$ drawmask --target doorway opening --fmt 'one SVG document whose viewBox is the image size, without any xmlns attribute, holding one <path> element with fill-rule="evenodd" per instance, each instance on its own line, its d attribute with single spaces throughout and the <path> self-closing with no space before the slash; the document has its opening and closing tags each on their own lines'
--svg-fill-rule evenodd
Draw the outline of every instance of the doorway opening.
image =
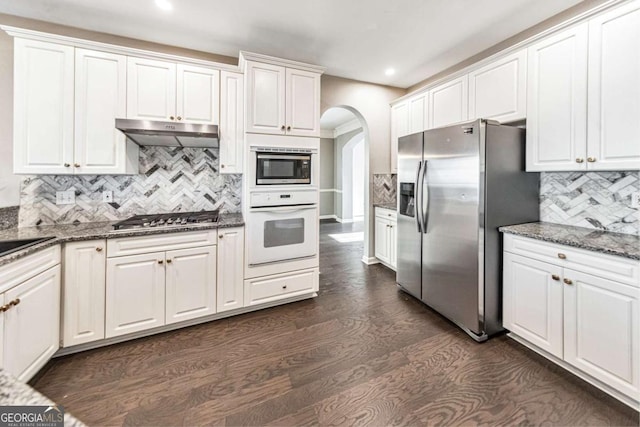
<svg viewBox="0 0 640 427">
<path fill-rule="evenodd" d="M 321 237 L 321 253 L 322 251 L 322 238 L 328 238 L 351 247 L 351 250 L 359 252 L 358 258 L 368 260 L 369 224 L 369 143 L 368 128 L 365 120 L 357 110 L 348 106 L 338 106 L 327 109 L 321 117 L 320 172 L 320 209 L 321 229 L 326 235 Z"/>
</svg>

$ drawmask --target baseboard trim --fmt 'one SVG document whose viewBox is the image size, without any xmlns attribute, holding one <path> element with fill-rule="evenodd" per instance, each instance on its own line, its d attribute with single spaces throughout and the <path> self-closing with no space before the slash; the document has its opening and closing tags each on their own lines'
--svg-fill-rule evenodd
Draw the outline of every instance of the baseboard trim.
<svg viewBox="0 0 640 427">
<path fill-rule="evenodd" d="M 381 262 L 375 257 L 367 257 L 363 255 L 362 259 L 361 260 L 364 264 L 369 265 L 377 264 Z"/>
<path fill-rule="evenodd" d="M 353 219 L 345 219 L 337 217 L 336 216 L 336 221 L 340 223 L 352 223 L 354 222 Z"/>
<path fill-rule="evenodd" d="M 319 218 L 320 220 L 327 219 L 332 219 L 337 220 L 337 216 L 335 215 L 320 215 Z"/>
</svg>

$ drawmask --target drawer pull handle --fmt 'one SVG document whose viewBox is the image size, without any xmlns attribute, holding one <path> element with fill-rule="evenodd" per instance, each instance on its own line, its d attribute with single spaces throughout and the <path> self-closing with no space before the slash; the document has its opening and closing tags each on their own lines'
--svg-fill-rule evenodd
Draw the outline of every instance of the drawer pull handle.
<svg viewBox="0 0 640 427">
<path fill-rule="evenodd" d="M 16 306 L 21 302 L 20 298 L 16 298 L 16 299 L 11 301 L 10 303 L 9 301 L 9 307 Z"/>
<path fill-rule="evenodd" d="M 559 253 L 557 254 L 558 258 L 563 259 L 563 260 L 567 258 L 567 256 L 563 253 Z"/>
<path fill-rule="evenodd" d="M 1 306 L 0 307 L 0 312 L 6 312 L 11 306 L 6 304 Z"/>
<path fill-rule="evenodd" d="M 102 252 L 103 248 L 101 247 L 96 247 L 96 251 L 98 252 Z"/>
<path fill-rule="evenodd" d="M 282 289 L 287 289 L 287 287 L 288 286 L 284 285 L 283 284 Z"/>
<path fill-rule="evenodd" d="M 560 280 L 560 277 L 558 275 L 554 274 L 551 276 L 553 280 L 558 281 Z"/>
<path fill-rule="evenodd" d="M 570 279 L 565 278 L 564 281 L 564 283 L 568 285 L 572 285 L 573 283 L 574 282 Z"/>
</svg>

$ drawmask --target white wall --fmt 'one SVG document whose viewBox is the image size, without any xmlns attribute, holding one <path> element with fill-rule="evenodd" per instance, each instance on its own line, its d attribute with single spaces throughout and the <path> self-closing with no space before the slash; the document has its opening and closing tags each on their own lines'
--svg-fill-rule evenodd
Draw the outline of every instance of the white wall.
<svg viewBox="0 0 640 427">
<path fill-rule="evenodd" d="M 365 160 L 364 162 L 365 149 L 364 138 L 362 138 L 352 150 L 352 216 L 355 220 L 359 219 L 362 220 L 364 213 L 364 206 L 365 200 L 364 196 L 365 184 Z"/>
</svg>

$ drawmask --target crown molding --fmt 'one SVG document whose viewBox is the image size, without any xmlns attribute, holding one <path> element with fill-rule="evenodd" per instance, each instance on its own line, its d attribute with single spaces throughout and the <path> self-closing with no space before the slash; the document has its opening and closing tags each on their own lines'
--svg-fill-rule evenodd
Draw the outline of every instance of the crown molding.
<svg viewBox="0 0 640 427">
<path fill-rule="evenodd" d="M 71 37 L 4 25 L 0 25 L 0 29 L 4 31 L 9 35 L 13 37 L 28 39 L 59 44 L 111 53 L 144 58 L 177 62 L 235 72 L 240 72 L 239 66 L 192 58 L 140 49 Z"/>
<path fill-rule="evenodd" d="M 321 74 L 327 69 L 321 66 L 290 60 L 270 56 L 246 51 L 240 51 L 240 55 L 239 64 L 240 70 L 244 72 L 245 65 L 247 61 L 252 61 L 270 64 L 272 65 L 283 66 Z"/>
<path fill-rule="evenodd" d="M 358 129 L 362 129 L 362 125 L 357 117 L 351 120 L 335 128 L 333 134 L 333 138 L 337 138 L 339 136 Z"/>
<path fill-rule="evenodd" d="M 320 138 L 331 139 L 335 138 L 334 137 L 334 130 L 325 129 L 321 129 L 320 134 Z"/>
</svg>

